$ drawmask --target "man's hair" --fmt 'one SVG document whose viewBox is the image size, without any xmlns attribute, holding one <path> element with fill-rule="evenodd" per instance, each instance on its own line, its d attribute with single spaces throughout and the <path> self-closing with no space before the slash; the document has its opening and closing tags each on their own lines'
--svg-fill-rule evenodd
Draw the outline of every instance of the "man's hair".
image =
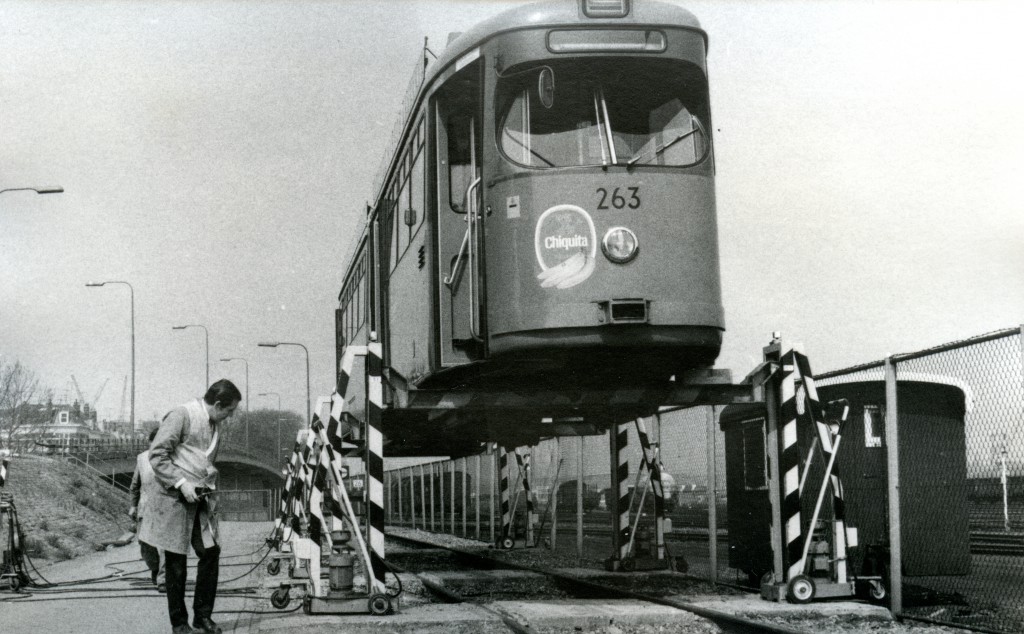
<svg viewBox="0 0 1024 634">
<path fill-rule="evenodd" d="M 237 387 L 230 381 L 226 379 L 221 379 L 210 386 L 204 397 L 204 401 L 209 405 L 219 404 L 223 407 L 228 407 L 234 403 L 242 400 L 241 394 Z"/>
</svg>

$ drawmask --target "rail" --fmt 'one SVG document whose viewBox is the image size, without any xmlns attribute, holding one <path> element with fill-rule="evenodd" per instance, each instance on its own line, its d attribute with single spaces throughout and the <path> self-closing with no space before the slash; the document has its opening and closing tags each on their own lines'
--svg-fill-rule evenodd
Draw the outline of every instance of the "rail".
<svg viewBox="0 0 1024 634">
<path fill-rule="evenodd" d="M 70 462 L 75 463 L 83 467 L 92 472 L 99 477 L 105 480 L 108 476 L 104 473 L 100 471 L 74 455 L 69 454 L 65 456 Z M 111 484 L 112 484 L 123 493 L 130 495 L 130 488 L 118 483 L 114 477 L 111 477 Z"/>
</svg>

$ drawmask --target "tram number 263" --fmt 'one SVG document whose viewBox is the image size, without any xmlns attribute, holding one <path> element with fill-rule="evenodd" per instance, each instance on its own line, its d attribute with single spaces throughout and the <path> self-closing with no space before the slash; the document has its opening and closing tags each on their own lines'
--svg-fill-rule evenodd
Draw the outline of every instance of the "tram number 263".
<svg viewBox="0 0 1024 634">
<path fill-rule="evenodd" d="M 630 209 L 639 209 L 641 202 L 639 195 L 639 187 L 631 187 L 621 188 L 617 187 L 610 192 L 604 188 L 598 188 L 596 191 L 600 197 L 597 208 L 603 210 L 612 208 L 617 209 L 629 208 Z M 628 198 L 622 191 L 628 192 Z"/>
</svg>

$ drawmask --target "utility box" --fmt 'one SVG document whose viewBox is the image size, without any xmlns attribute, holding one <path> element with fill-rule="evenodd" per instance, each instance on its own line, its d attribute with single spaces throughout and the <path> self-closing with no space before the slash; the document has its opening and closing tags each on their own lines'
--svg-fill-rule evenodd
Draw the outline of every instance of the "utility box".
<svg viewBox="0 0 1024 634">
<path fill-rule="evenodd" d="M 967 468 L 964 418 L 972 403 L 968 386 L 945 377 L 900 373 L 897 390 L 898 404 L 903 576 L 966 575 L 970 570 Z M 858 546 L 848 550 L 848 569 L 851 574 L 873 574 L 888 545 L 887 455 L 885 432 L 885 384 L 880 371 L 821 379 L 815 382 L 821 404 L 846 398 L 850 408 L 835 462 L 834 474 L 840 477 L 844 490 L 846 525 L 856 529 Z M 718 419 L 725 438 L 729 566 L 746 572 L 753 584 L 773 568 L 770 536 L 771 512 L 768 490 L 764 405 L 728 405 Z M 820 448 L 816 450 L 807 487 L 801 495 L 801 520 L 809 524 L 824 468 Z M 817 433 L 809 419 L 800 416 L 797 435 L 801 456 L 801 476 Z"/>
</svg>

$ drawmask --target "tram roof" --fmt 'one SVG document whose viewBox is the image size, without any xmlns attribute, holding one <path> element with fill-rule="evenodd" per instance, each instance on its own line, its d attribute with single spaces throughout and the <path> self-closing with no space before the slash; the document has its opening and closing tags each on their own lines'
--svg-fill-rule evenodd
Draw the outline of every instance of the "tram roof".
<svg viewBox="0 0 1024 634">
<path fill-rule="evenodd" d="M 616 26 L 622 24 L 623 18 L 581 18 L 580 0 L 558 0 L 530 4 L 508 10 L 477 24 L 451 41 L 435 63 L 428 71 L 424 82 L 425 86 L 454 61 L 477 46 L 490 37 L 502 32 L 531 28 L 542 28 L 547 26 L 584 25 Z M 704 36 L 706 46 L 707 39 L 695 15 L 683 7 L 653 0 L 631 0 L 630 5 L 629 24 L 672 25 L 699 30 Z"/>
</svg>

